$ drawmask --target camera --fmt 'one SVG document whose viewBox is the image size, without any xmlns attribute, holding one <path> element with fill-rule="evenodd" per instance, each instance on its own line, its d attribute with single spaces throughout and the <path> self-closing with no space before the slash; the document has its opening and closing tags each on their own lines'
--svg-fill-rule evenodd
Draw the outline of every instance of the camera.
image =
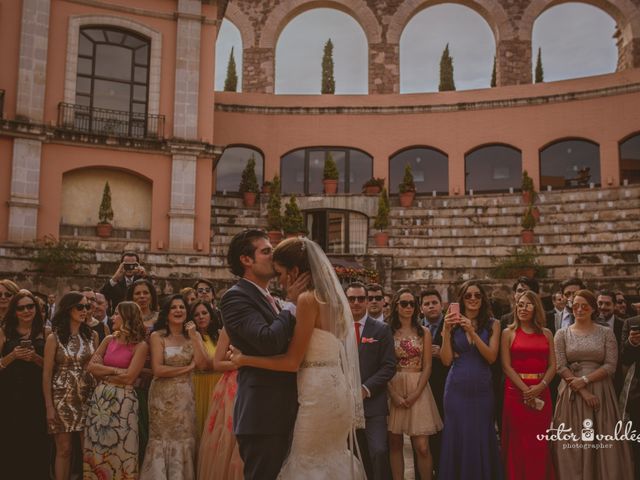
<svg viewBox="0 0 640 480">
<path fill-rule="evenodd" d="M 127 271 L 132 271 L 138 268 L 140 264 L 136 263 L 125 263 L 124 266 L 124 270 Z"/>
</svg>

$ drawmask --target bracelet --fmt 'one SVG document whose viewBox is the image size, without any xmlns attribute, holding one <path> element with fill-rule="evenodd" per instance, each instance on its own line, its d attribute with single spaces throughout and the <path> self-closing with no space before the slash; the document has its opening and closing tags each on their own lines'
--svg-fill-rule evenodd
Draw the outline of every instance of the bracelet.
<svg viewBox="0 0 640 480">
<path fill-rule="evenodd" d="M 546 387 L 548 387 L 548 384 L 544 378 L 541 381 L 542 384 Z"/>
<path fill-rule="evenodd" d="M 586 375 L 584 375 L 580 378 L 586 383 L 584 384 L 589 384 L 590 382 Z"/>
</svg>

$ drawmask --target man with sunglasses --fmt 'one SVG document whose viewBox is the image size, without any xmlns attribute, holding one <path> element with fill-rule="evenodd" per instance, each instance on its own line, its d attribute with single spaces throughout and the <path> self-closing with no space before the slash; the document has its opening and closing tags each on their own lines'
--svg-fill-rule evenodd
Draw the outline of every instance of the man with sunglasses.
<svg viewBox="0 0 640 480">
<path fill-rule="evenodd" d="M 572 308 L 574 295 L 575 296 L 576 291 L 587 288 L 584 283 L 580 278 L 571 278 L 564 281 L 561 285 L 561 290 L 566 302 L 561 318 L 561 328 L 565 328 L 575 323 L 575 319 Z"/>
<path fill-rule="evenodd" d="M 116 306 L 125 299 L 127 290 L 135 281 L 141 278 L 146 278 L 147 275 L 145 269 L 140 264 L 138 253 L 132 252 L 124 252 L 121 256 L 120 263 L 115 273 L 102 287 L 100 291 L 107 299 L 110 305 L 109 313 L 112 314 Z"/>
<path fill-rule="evenodd" d="M 216 305 L 216 301 L 215 290 L 212 282 L 208 280 L 200 278 L 195 282 L 193 287 L 196 292 L 197 298 L 211 305 L 211 307 L 214 313 L 214 318 L 210 319 L 216 326 L 218 330 L 223 328 L 220 312 Z"/>
<path fill-rule="evenodd" d="M 384 322 L 383 306 L 384 304 L 384 294 L 382 286 L 378 284 L 370 284 L 367 286 L 368 298 L 368 315 L 372 318 L 377 321 Z"/>
<path fill-rule="evenodd" d="M 626 299 L 624 295 L 621 291 L 616 291 L 615 294 L 615 306 L 614 304 L 615 313 L 620 319 L 625 319 L 629 317 L 628 304 Z"/>
<path fill-rule="evenodd" d="M 358 345 L 360 370 L 365 421 L 365 430 L 357 430 L 357 438 L 368 480 L 379 480 L 391 478 L 389 456 L 387 426 L 388 406 L 387 385 L 396 372 L 396 360 L 393 337 L 389 326 L 385 323 L 374 320 L 368 313 L 370 291 L 361 282 L 355 282 L 348 285 L 345 291 L 353 317 Z M 380 295 L 384 295 L 380 286 Z"/>
</svg>

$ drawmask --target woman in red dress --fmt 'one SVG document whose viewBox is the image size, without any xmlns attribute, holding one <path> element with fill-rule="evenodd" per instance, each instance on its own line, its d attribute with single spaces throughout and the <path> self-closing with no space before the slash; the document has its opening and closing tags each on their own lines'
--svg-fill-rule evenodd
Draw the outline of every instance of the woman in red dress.
<svg viewBox="0 0 640 480">
<path fill-rule="evenodd" d="M 554 479 L 551 454 L 547 440 L 538 440 L 537 435 L 545 434 L 552 420 L 552 406 L 550 393 L 548 387 L 555 374 L 556 364 L 552 332 L 545 328 L 545 314 L 539 298 L 533 291 L 526 291 L 517 300 L 513 322 L 503 331 L 501 350 L 503 370 L 506 376 L 502 425 L 502 451 L 505 468 L 505 479 L 515 480 Z"/>
</svg>

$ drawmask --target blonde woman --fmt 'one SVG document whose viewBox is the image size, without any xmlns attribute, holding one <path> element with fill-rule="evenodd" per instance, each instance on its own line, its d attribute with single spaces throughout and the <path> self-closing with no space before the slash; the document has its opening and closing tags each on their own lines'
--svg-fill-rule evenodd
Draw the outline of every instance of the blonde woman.
<svg viewBox="0 0 640 480">
<path fill-rule="evenodd" d="M 112 317 L 115 333 L 105 338 L 92 358 L 87 369 L 100 381 L 89 402 L 85 433 L 84 456 L 84 474 L 86 479 L 92 476 L 106 480 L 114 479 L 131 480 L 138 478 L 138 399 L 133 384 L 143 368 L 148 349 L 145 339 L 145 331 L 139 306 L 135 302 L 125 301 L 117 306 Z"/>
</svg>

